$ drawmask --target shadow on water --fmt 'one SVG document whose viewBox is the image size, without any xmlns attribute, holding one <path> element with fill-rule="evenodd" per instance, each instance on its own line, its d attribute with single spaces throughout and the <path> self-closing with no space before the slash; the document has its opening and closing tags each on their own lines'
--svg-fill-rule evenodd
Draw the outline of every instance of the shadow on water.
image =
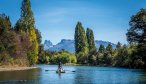
<svg viewBox="0 0 146 84">
<path fill-rule="evenodd" d="M 27 84 L 32 84 L 33 83 L 34 84 L 34 82 L 37 84 L 38 84 L 38 80 L 37 82 L 38 79 L 39 81 L 40 69 L 32 69 L 30 70 L 15 71 L 6 71 L 0 72 L 0 84 L 21 84 L 19 83 L 24 84 L 27 82 Z"/>
</svg>

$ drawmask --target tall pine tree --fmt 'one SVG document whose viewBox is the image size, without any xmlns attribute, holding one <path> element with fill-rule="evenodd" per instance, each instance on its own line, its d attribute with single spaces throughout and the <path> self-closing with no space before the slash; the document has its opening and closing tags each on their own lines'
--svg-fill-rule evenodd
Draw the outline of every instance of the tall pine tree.
<svg viewBox="0 0 146 84">
<path fill-rule="evenodd" d="M 21 18 L 17 21 L 16 26 L 15 25 L 16 30 L 20 31 L 24 31 L 25 32 L 29 35 L 29 39 L 31 43 L 30 50 L 28 52 L 28 59 L 31 65 L 36 63 L 38 58 L 38 44 L 37 37 L 35 29 L 35 22 L 33 14 L 31 7 L 31 5 L 30 0 L 23 0 L 21 10 Z"/>
<path fill-rule="evenodd" d="M 94 35 L 92 29 L 88 28 L 87 27 L 86 35 L 88 44 L 89 50 L 89 52 L 92 50 L 96 49 L 94 39 Z"/>
<path fill-rule="evenodd" d="M 77 56 L 78 60 L 79 63 L 79 60 L 82 64 L 83 63 L 87 62 L 87 57 L 86 56 L 88 53 L 89 52 L 88 47 L 87 39 L 84 28 L 83 27 L 81 23 L 82 22 L 78 22 L 75 29 L 75 33 L 74 37 L 75 41 L 75 52 Z M 78 59 L 81 58 L 81 60 Z M 82 63 L 81 61 L 82 59 Z"/>
<path fill-rule="evenodd" d="M 104 53 L 105 52 L 105 48 L 104 45 L 101 44 L 98 51 L 100 53 Z"/>
</svg>

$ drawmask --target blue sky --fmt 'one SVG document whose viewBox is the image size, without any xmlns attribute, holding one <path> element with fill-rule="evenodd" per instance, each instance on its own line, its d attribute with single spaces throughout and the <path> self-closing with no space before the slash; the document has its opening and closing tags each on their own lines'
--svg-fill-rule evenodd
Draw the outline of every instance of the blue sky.
<svg viewBox="0 0 146 84">
<path fill-rule="evenodd" d="M 74 39 L 74 31 L 77 21 L 81 21 L 84 27 L 85 28 L 89 27 L 89 28 L 93 29 L 95 37 L 96 40 L 100 40 L 109 41 L 115 43 L 119 41 L 122 43 L 127 43 L 126 39 L 126 35 L 125 35 L 129 26 L 128 24 L 131 16 L 137 12 L 142 8 L 146 8 L 146 0 L 31 0 L 32 6 L 32 10 L 33 10 L 36 22 L 36 27 L 41 31 L 43 39 L 43 43 L 45 39 L 46 40 L 51 40 L 54 44 L 58 43 L 61 39 Z M 19 18 L 20 16 L 20 9 L 22 0 L 1 0 L 0 3 L 0 13 L 4 13 L 9 16 L 11 20 L 13 25 L 14 25 Z"/>
</svg>

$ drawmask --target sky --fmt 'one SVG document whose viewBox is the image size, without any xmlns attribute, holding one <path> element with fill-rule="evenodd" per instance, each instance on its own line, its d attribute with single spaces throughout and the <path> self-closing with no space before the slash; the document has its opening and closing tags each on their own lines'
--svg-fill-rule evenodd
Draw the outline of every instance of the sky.
<svg viewBox="0 0 146 84">
<path fill-rule="evenodd" d="M 129 30 L 129 25 L 130 17 L 135 14 L 142 8 L 146 8 L 146 0 L 31 0 L 31 4 L 35 19 L 35 25 L 37 29 L 39 29 L 42 35 L 42 43 L 46 40 L 51 40 L 52 44 L 56 44 L 62 39 L 74 39 L 74 35 L 75 27 L 78 21 L 82 22 L 82 24 L 85 29 L 87 28 L 91 28 L 94 32 L 94 36 L 95 40 L 98 40 L 109 41 L 113 43 L 117 43 L 118 41 L 124 44 L 126 44 L 127 43 L 126 38 L 126 34 L 128 28 Z M 16 22 L 20 17 L 22 0 L 1 0 L 0 3 L 0 13 L 4 13 L 9 16 L 11 21 L 13 25 L 14 26 Z"/>
</svg>

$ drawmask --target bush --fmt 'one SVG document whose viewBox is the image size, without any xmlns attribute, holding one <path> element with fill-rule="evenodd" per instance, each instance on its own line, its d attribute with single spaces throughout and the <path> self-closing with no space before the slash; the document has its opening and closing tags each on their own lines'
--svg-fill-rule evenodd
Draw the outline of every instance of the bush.
<svg viewBox="0 0 146 84">
<path fill-rule="evenodd" d="M 64 50 L 60 50 L 62 51 L 51 53 L 45 53 L 49 55 L 47 56 L 46 54 L 46 57 L 49 57 L 49 63 L 54 64 L 58 64 L 60 62 L 64 63 L 62 64 L 71 63 L 76 63 L 77 61 L 76 56 L 75 55 L 68 52 Z"/>
</svg>

